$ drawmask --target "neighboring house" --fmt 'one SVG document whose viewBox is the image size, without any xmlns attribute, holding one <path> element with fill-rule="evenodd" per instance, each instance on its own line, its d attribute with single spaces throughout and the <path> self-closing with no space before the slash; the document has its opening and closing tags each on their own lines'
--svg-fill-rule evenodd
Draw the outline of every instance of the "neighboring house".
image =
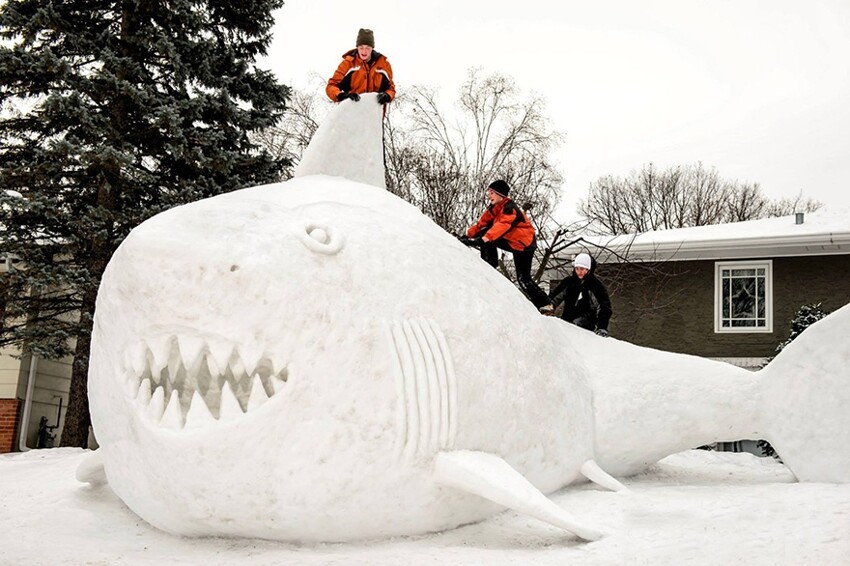
<svg viewBox="0 0 850 566">
<path fill-rule="evenodd" d="M 2 348 L 0 352 L 0 453 L 32 448 L 58 446 L 67 406 L 72 366 L 72 357 L 60 360 L 45 360 L 27 355 L 20 357 L 20 351 L 10 348 Z"/>
<path fill-rule="evenodd" d="M 67 404 L 72 360 L 68 358 L 56 361 L 39 359 L 28 355 L 21 356 L 21 352 L 13 348 L 1 348 L 0 353 L 0 454 L 27 448 L 48 447 L 53 436 L 57 446 Z M 5 257 L 0 262 L 0 277 L 4 276 L 9 266 Z M 39 435 L 42 418 L 41 437 Z"/>
<path fill-rule="evenodd" d="M 850 302 L 850 215 L 849 211 L 842 213 L 818 212 L 728 224 L 658 231 L 613 237 L 593 237 L 570 247 L 558 255 L 570 258 L 580 251 L 588 251 L 598 260 L 597 274 L 607 285 L 612 299 L 614 314 L 610 327 L 612 336 L 644 346 L 727 361 L 740 366 L 754 369 L 775 353 L 776 346 L 790 335 L 790 321 L 803 304 L 823 303 L 824 310 L 833 311 Z M 559 274 L 552 273 L 549 279 L 555 284 Z"/>
</svg>

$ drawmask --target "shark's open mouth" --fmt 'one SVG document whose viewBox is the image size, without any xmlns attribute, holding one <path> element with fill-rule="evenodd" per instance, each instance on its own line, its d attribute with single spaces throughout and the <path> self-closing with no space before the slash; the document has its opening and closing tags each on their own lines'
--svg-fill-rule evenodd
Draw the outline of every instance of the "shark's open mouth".
<svg viewBox="0 0 850 566">
<path fill-rule="evenodd" d="M 194 336 L 173 334 L 146 340 L 129 349 L 125 361 L 129 398 L 135 403 L 140 414 L 162 427 L 173 429 L 188 429 L 204 427 L 243 416 L 284 391 L 290 370 L 285 365 L 261 352 L 251 352 L 246 348 L 222 341 L 205 339 Z"/>
</svg>

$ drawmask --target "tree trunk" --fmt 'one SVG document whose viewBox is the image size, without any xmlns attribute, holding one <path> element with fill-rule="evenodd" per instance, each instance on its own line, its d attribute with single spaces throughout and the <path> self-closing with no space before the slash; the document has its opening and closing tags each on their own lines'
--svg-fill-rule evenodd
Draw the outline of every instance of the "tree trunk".
<svg viewBox="0 0 850 566">
<path fill-rule="evenodd" d="M 69 396 L 68 409 L 61 439 L 61 446 L 67 446 L 87 448 L 91 418 L 89 409 L 87 385 L 92 328 L 98 289 L 107 264 L 117 246 L 109 244 L 117 239 L 96 234 L 90 239 L 91 258 L 87 267 L 95 283 L 86 286 L 80 311 L 80 321 L 74 358 Z M 117 188 L 121 182 L 121 166 L 113 159 L 109 159 L 100 165 L 103 172 L 97 196 L 97 203 L 100 208 L 112 212 L 116 210 Z M 120 100 L 112 106 L 116 124 L 121 124 L 126 116 Z M 114 228 L 114 224 L 109 228 L 110 236 Z"/>
<path fill-rule="evenodd" d="M 87 385 L 91 335 L 92 320 L 97 292 L 96 288 L 86 293 L 81 311 L 81 324 L 85 324 L 88 330 L 80 332 L 77 336 L 69 394 L 69 399 L 60 444 L 64 447 L 74 447 L 87 448 L 91 421 L 88 398 L 88 389 Z"/>
</svg>

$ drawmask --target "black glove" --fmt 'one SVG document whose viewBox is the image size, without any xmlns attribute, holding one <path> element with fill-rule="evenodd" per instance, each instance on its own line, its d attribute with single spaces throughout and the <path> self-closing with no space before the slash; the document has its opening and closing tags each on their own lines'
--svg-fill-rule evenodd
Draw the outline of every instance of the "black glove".
<svg viewBox="0 0 850 566">
<path fill-rule="evenodd" d="M 486 243 L 483 240 L 481 236 L 477 236 L 472 238 L 468 238 L 464 243 L 468 246 L 473 247 L 480 247 Z"/>
<path fill-rule="evenodd" d="M 340 92 L 337 96 L 337 101 L 340 102 L 346 99 L 350 99 L 356 102 L 360 100 L 360 95 L 355 92 Z"/>
<path fill-rule="evenodd" d="M 390 102 L 391 100 L 390 96 L 385 92 L 382 92 L 377 95 L 377 102 L 382 105 L 384 105 Z"/>
<path fill-rule="evenodd" d="M 602 337 L 608 337 L 609 335 L 608 331 L 606 329 L 600 328 L 596 330 L 595 329 L 595 334 L 596 334 Z"/>
</svg>

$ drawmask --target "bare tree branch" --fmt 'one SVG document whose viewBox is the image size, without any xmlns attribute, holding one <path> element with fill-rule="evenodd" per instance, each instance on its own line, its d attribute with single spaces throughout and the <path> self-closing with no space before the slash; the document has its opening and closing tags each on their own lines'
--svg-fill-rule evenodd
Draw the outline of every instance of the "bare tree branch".
<svg viewBox="0 0 850 566">
<path fill-rule="evenodd" d="M 741 221 L 817 210 L 822 204 L 811 199 L 804 199 L 800 193 L 795 199 L 768 200 L 758 183 L 744 183 L 722 179 L 714 168 L 706 169 L 702 163 L 659 170 L 650 162 L 638 171 L 632 171 L 626 178 L 602 177 L 590 186 L 588 198 L 579 202 L 579 212 L 595 224 L 590 231 L 599 234 L 622 234 Z"/>
</svg>

